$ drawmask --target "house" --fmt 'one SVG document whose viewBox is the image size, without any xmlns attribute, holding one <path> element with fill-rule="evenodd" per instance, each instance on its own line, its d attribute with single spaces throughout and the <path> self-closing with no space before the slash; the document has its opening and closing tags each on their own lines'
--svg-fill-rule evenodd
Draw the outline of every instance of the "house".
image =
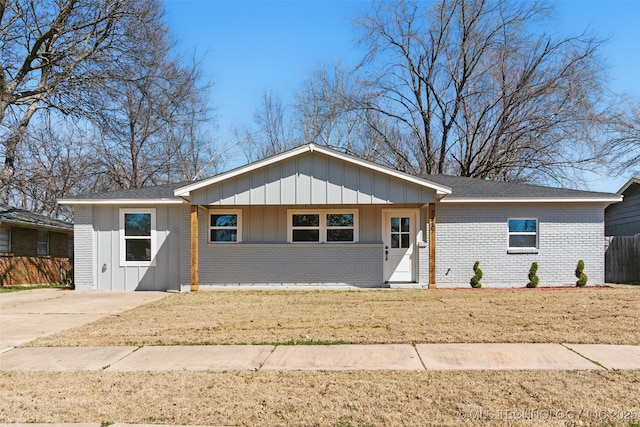
<svg viewBox="0 0 640 427">
<path fill-rule="evenodd" d="M 617 193 L 619 196 L 623 197 L 623 201 L 609 206 L 605 210 L 605 236 L 632 236 L 640 234 L 640 176 L 634 176 L 627 183 L 623 185 Z"/>
<path fill-rule="evenodd" d="M 605 210 L 605 234 L 608 239 L 608 245 L 605 256 L 605 281 L 615 283 L 628 283 L 635 284 L 640 283 L 640 175 L 632 178 L 620 188 L 616 195 L 623 197 L 623 201 L 609 206 Z"/>
<path fill-rule="evenodd" d="M 12 207 L 0 203 L 0 286 L 7 286 L 31 284 L 43 284 L 60 283 L 67 279 L 68 273 L 71 269 L 70 257 L 73 241 L 73 223 L 57 220 L 25 210 Z"/>
<path fill-rule="evenodd" d="M 445 176 L 414 177 L 325 147 L 309 144 L 200 181 L 67 198 L 59 202 L 74 207 L 75 229 L 75 283 L 78 290 L 188 290 L 210 285 L 352 285 L 361 287 L 402 286 L 435 287 L 468 287 L 474 261 L 479 260 L 484 273 L 484 287 L 524 287 L 531 262 L 538 261 L 541 285 L 575 284 L 574 273 L 578 260 L 582 259 L 591 284 L 604 283 L 604 208 L 621 198 L 614 194 L 591 192 Z"/>
</svg>

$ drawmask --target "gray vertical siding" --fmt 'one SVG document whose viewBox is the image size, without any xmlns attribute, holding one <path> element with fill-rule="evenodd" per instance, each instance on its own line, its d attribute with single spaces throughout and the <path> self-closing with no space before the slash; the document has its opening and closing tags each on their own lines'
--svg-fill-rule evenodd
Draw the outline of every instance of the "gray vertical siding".
<svg viewBox="0 0 640 427">
<path fill-rule="evenodd" d="M 608 236 L 633 236 L 640 233 L 640 184 L 631 184 L 623 194 L 625 199 L 621 202 L 613 204 L 607 207 L 605 211 L 605 234 Z"/>
<path fill-rule="evenodd" d="M 97 289 L 102 290 L 120 291 L 143 290 L 179 290 L 181 268 L 184 263 L 180 256 L 181 240 L 181 215 L 186 207 L 175 205 L 165 205 L 155 206 L 156 216 L 156 243 L 157 253 L 152 266 L 120 266 L 120 255 L 119 212 L 124 206 L 109 206 L 95 205 L 93 209 L 96 228 L 95 235 L 95 265 Z M 139 206 L 139 208 L 148 208 L 148 206 Z M 125 206 L 131 208 L 135 206 Z"/>
<path fill-rule="evenodd" d="M 287 209 L 335 209 L 335 206 L 315 205 L 303 206 L 287 205 L 283 206 L 245 206 L 233 207 L 242 211 L 242 244 L 207 244 L 209 228 L 209 214 L 217 209 L 230 209 L 226 206 L 199 210 L 199 255 L 200 283 L 221 285 L 236 284 L 347 284 L 362 286 L 381 286 L 383 278 L 382 209 L 389 209 L 388 205 L 349 205 L 339 207 L 346 210 L 358 210 L 359 244 L 287 244 Z M 419 218 L 420 239 L 426 239 L 425 218 L 421 211 Z M 418 205 L 400 205 L 393 208 L 416 208 Z M 424 256 L 424 251 L 415 251 L 418 257 Z M 416 280 L 423 280 L 423 275 L 416 275 Z"/>
<path fill-rule="evenodd" d="M 479 259 L 483 275 L 482 284 L 486 287 L 524 287 L 528 281 L 528 272 L 532 262 L 538 262 L 540 286 L 561 285 L 575 285 L 574 271 L 580 258 L 585 261 L 585 272 L 589 277 L 589 284 L 604 284 L 604 242 L 603 203 L 475 203 L 471 204 L 453 203 L 442 203 L 437 205 L 436 248 L 437 254 L 436 263 L 437 287 L 468 287 L 474 262 Z M 517 254 L 507 252 L 508 227 L 507 220 L 514 217 L 523 218 L 539 218 L 539 247 L 537 253 Z"/>
<path fill-rule="evenodd" d="M 435 201 L 435 191 L 425 187 L 318 153 L 307 153 L 209 186 L 192 192 L 192 204 L 229 206 L 246 205 L 332 205 L 354 204 L 365 205 L 378 204 L 429 203 Z"/>
</svg>

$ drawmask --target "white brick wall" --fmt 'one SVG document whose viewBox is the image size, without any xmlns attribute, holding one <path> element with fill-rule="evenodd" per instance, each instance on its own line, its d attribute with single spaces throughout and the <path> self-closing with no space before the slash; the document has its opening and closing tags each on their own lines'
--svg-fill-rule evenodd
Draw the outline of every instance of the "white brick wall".
<svg viewBox="0 0 640 427">
<path fill-rule="evenodd" d="M 78 205 L 74 207 L 74 277 L 75 289 L 87 291 L 96 290 L 96 271 L 94 258 L 95 254 L 94 232 L 93 225 L 93 211 L 92 206 Z"/>
<path fill-rule="evenodd" d="M 436 280 L 438 288 L 455 287 L 470 287 L 469 282 L 473 274 L 473 264 L 478 259 L 483 272 L 482 287 L 524 287 L 528 281 L 528 272 L 532 262 L 538 262 L 539 286 L 576 285 L 574 272 L 579 259 L 583 259 L 590 285 L 604 283 L 604 205 L 595 203 L 519 203 L 485 204 L 439 203 L 436 209 Z M 507 222 L 509 218 L 538 218 L 539 246 L 537 253 L 519 254 L 507 253 L 508 239 L 508 227 Z"/>
<path fill-rule="evenodd" d="M 377 244 L 266 244 L 249 244 L 241 243 L 200 246 L 200 285 L 215 284 L 258 284 L 262 285 L 277 284 L 344 284 L 373 287 L 382 285 L 382 264 L 383 244 Z"/>
</svg>

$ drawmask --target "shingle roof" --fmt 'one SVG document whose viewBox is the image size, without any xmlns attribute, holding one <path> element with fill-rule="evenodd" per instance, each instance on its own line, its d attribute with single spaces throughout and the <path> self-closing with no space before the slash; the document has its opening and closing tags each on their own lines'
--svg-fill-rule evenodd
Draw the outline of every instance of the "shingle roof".
<svg viewBox="0 0 640 427">
<path fill-rule="evenodd" d="M 437 185 L 452 188 L 452 193 L 444 197 L 443 201 L 476 200 L 491 199 L 496 201 L 509 199 L 513 200 L 524 199 L 556 199 L 579 200 L 590 199 L 599 200 L 606 199 L 610 201 L 618 198 L 617 194 L 559 188 L 517 183 L 494 181 L 465 177 L 445 175 L 427 175 L 420 177 Z M 147 200 L 178 201 L 183 200 L 174 195 L 174 190 L 197 182 L 192 181 L 146 187 L 83 195 L 65 198 L 62 202 L 66 204 L 73 204 L 73 200 L 86 202 L 97 201 L 143 201 Z"/>
<path fill-rule="evenodd" d="M 446 197 L 446 200 L 467 199 L 577 199 L 606 198 L 616 198 L 616 194 L 568 189 L 542 186 L 528 184 L 494 181 L 466 177 L 443 175 L 425 175 L 424 179 L 430 180 L 442 185 L 449 186 L 452 190 L 452 194 Z"/>
<path fill-rule="evenodd" d="M 74 196 L 65 197 L 65 200 L 133 200 L 164 199 L 170 199 L 181 200 L 174 195 L 174 190 L 192 182 L 180 182 L 155 186 L 151 186 L 131 189 L 126 189 L 100 193 L 96 193 Z"/>
<path fill-rule="evenodd" d="M 71 231 L 73 230 L 73 224 L 69 222 L 59 220 L 47 217 L 30 211 L 9 206 L 4 204 L 0 204 L 0 223 L 9 223 L 15 225 L 36 227 L 41 228 Z"/>
</svg>

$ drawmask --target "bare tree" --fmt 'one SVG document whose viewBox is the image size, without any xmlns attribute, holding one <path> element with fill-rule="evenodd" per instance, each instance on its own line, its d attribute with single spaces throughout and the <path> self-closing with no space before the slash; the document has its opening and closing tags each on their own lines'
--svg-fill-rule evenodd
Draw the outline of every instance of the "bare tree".
<svg viewBox="0 0 640 427">
<path fill-rule="evenodd" d="M 248 161 L 255 161 L 287 150 L 303 143 L 295 134 L 290 114 L 281 97 L 273 92 L 268 91 L 263 94 L 261 106 L 253 112 L 254 125 L 238 128 L 234 131 L 239 144 L 245 154 Z"/>
<path fill-rule="evenodd" d="M 15 172 L 15 160 L 18 148 L 33 117 L 40 109 L 56 110 L 64 114 L 84 114 L 92 105 L 91 101 L 96 87 L 114 79 L 124 77 L 114 72 L 114 66 L 139 60 L 138 54 L 145 51 L 144 46 L 154 38 L 153 28 L 161 28 L 162 9 L 156 0 L 0 0 L 0 100 L 0 139 L 2 143 L 4 164 L 0 172 L 0 198 L 7 200 L 8 190 Z"/>
<path fill-rule="evenodd" d="M 57 204 L 57 199 L 70 194 L 84 194 L 95 191 L 104 191 L 108 186 L 101 169 L 86 141 L 91 139 L 77 126 L 63 122 L 50 123 L 51 117 L 45 114 L 44 120 L 39 120 L 26 131 L 16 157 L 16 173 L 14 177 L 14 191 L 10 193 L 9 204 L 53 217 L 69 219 L 71 215 L 71 209 Z"/>
<path fill-rule="evenodd" d="M 606 158 L 614 166 L 613 170 L 618 171 L 623 170 L 627 170 L 636 175 L 640 175 L 640 99 L 636 99 L 634 103 L 631 104 L 629 109 L 620 114 L 615 122 L 609 129 L 605 150 Z"/>
<path fill-rule="evenodd" d="M 153 51 L 144 52 L 144 56 L 134 63 L 124 65 L 120 73 L 129 78 L 115 81 L 100 90 L 104 93 L 91 117 L 101 134 L 95 151 L 102 161 L 107 174 L 112 180 L 114 188 L 135 188 L 147 185 L 171 182 L 183 177 L 177 166 L 177 159 L 184 155 L 182 133 L 196 132 L 196 128 L 189 131 L 189 126 L 197 126 L 206 121 L 208 113 L 200 94 L 205 93 L 207 88 L 198 87 L 199 75 L 196 62 L 188 68 L 181 65 L 182 61 L 167 58 L 167 38 L 156 34 L 154 41 L 147 46 Z"/>
<path fill-rule="evenodd" d="M 569 169 L 594 161 L 593 133 L 605 120 L 605 110 L 600 107 L 602 88 L 602 69 L 597 57 L 599 42 L 588 35 L 560 39 L 542 32 L 532 32 L 552 10 L 547 3 L 539 1 L 522 2 L 474 0 L 441 0 L 434 4 L 416 3 L 401 0 L 396 3 L 380 2 L 359 24 L 364 32 L 363 43 L 369 53 L 360 70 L 368 74 L 368 97 L 361 107 L 368 110 L 369 126 L 389 151 L 389 158 L 399 169 L 416 174 L 449 173 L 473 177 L 509 180 L 554 180 L 566 178 Z"/>
</svg>

